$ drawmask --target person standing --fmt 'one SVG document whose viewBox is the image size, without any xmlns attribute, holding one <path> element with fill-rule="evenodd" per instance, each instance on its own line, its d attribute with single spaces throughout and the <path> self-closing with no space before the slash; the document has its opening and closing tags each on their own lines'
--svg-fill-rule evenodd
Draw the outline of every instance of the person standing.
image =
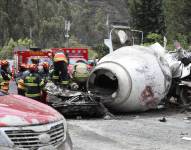
<svg viewBox="0 0 191 150">
<path fill-rule="evenodd" d="M 68 60 L 65 54 L 63 53 L 65 52 L 59 52 L 55 53 L 53 60 L 53 64 L 54 66 L 51 77 L 54 83 L 58 85 L 58 84 L 62 86 L 62 88 L 67 88 L 69 84 L 69 78 L 67 66 L 68 66 Z"/>
<path fill-rule="evenodd" d="M 25 88 L 22 82 L 22 80 L 29 72 L 27 70 L 27 65 L 26 64 L 23 64 L 19 65 L 19 72 L 16 74 L 15 79 L 16 81 L 18 94 L 24 96 L 25 94 Z"/>
<path fill-rule="evenodd" d="M 0 89 L 6 92 L 8 92 L 9 88 L 9 81 L 11 80 L 12 76 L 11 72 L 9 68 L 9 62 L 7 60 L 3 60 L 1 61 L 0 76 Z"/>
<path fill-rule="evenodd" d="M 42 93 L 44 86 L 44 81 L 41 77 L 38 72 L 38 68 L 36 64 L 33 64 L 29 65 L 29 74 L 23 78 L 23 82 L 25 89 L 25 96 L 39 101 L 42 102 Z"/>
</svg>

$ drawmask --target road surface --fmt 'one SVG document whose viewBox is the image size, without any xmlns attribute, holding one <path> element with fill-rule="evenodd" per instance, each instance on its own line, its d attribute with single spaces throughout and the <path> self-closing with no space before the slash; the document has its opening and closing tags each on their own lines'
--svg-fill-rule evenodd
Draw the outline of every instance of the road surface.
<svg viewBox="0 0 191 150">
<path fill-rule="evenodd" d="M 174 111 L 153 111 L 145 113 L 133 114 L 122 116 L 117 116 L 117 119 L 111 120 L 94 119 L 84 120 L 68 120 L 69 129 L 72 140 L 73 140 L 74 150 L 191 150 L 191 141 L 181 139 L 184 137 L 191 137 L 191 120 L 184 120 L 184 118 L 191 115 L 190 113 L 181 113 Z M 164 116 L 166 116 L 166 122 L 162 122 L 158 121 Z"/>
</svg>

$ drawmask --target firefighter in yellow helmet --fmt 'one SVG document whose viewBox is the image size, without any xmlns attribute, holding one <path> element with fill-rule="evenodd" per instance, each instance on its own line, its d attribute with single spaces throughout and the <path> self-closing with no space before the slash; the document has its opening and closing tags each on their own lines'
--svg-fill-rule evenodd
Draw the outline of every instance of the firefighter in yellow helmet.
<svg viewBox="0 0 191 150">
<path fill-rule="evenodd" d="M 42 102 L 41 95 L 42 97 L 42 93 L 44 86 L 44 81 L 41 77 L 38 72 L 38 68 L 36 64 L 33 64 L 29 65 L 29 71 L 28 75 L 26 75 L 23 79 L 24 84 L 25 88 L 25 96 L 39 101 Z"/>
<path fill-rule="evenodd" d="M 72 74 L 73 79 L 78 85 L 80 90 L 85 91 L 86 89 L 86 83 L 89 76 L 90 70 L 89 72 L 88 65 L 87 63 L 82 60 L 79 60 L 79 62 L 78 60 L 74 66 L 74 70 Z"/>
<path fill-rule="evenodd" d="M 65 52 L 59 52 L 55 53 L 55 54 L 53 58 L 53 63 L 54 67 L 51 77 L 54 83 L 56 84 L 60 84 L 63 88 L 67 88 L 69 83 L 69 78 L 67 66 L 68 66 L 68 60 L 65 54 L 63 53 Z"/>
<path fill-rule="evenodd" d="M 11 80 L 12 76 L 12 75 L 9 69 L 9 62 L 6 60 L 1 60 L 0 76 L 0 89 L 6 92 L 8 92 L 9 88 L 9 81 Z"/>
</svg>

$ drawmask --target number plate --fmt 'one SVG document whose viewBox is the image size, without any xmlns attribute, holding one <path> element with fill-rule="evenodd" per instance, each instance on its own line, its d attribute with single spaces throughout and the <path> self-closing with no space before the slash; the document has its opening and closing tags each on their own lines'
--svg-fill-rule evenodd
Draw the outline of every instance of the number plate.
<svg viewBox="0 0 191 150">
<path fill-rule="evenodd" d="M 51 146 L 45 146 L 38 149 L 39 150 L 57 150 L 57 149 L 50 145 Z"/>
</svg>

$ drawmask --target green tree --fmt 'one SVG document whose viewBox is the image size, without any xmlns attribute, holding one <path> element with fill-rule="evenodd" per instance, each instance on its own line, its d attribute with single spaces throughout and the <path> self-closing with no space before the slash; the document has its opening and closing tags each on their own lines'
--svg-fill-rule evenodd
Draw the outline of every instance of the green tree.
<svg viewBox="0 0 191 150">
<path fill-rule="evenodd" d="M 97 46 L 93 48 L 95 52 L 96 50 L 97 53 L 99 58 L 101 58 L 109 53 L 109 51 L 108 47 L 103 44 L 98 44 Z"/>
<path fill-rule="evenodd" d="M 143 31 L 145 36 L 151 32 L 154 33 L 160 34 L 164 34 L 165 30 L 164 16 L 163 11 L 163 0 L 131 0 L 129 3 L 130 5 L 131 21 L 133 25 L 135 28 Z"/>
<path fill-rule="evenodd" d="M 183 0 L 185 1 L 179 0 L 166 0 L 165 2 L 164 0 L 165 16 L 165 21 L 167 29 L 167 36 L 169 40 L 169 42 L 173 43 L 173 40 L 177 40 L 181 42 L 181 44 L 186 46 L 190 40 L 191 31 L 190 29 L 191 17 L 190 19 L 191 11 L 190 13 L 191 5 L 191 1 L 189 0 Z"/>
</svg>

